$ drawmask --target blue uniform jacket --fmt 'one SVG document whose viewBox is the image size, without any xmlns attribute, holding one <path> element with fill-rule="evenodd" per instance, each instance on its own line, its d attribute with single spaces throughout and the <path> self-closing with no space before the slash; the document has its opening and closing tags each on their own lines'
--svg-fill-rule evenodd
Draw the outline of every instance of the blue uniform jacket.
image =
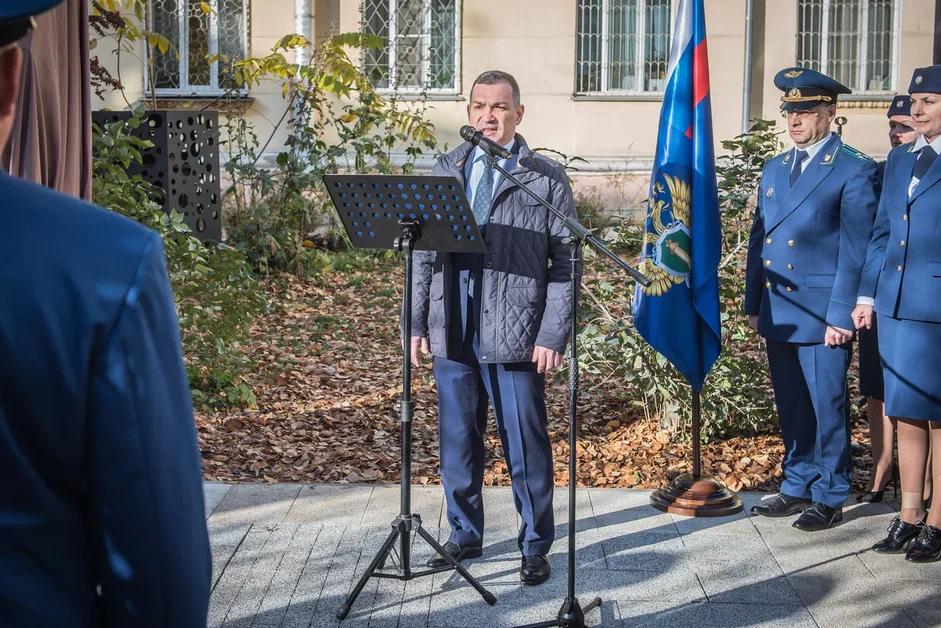
<svg viewBox="0 0 941 628">
<path fill-rule="evenodd" d="M 859 292 L 861 296 L 875 297 L 875 309 L 881 314 L 898 318 L 937 323 L 941 322 L 941 218 L 941 159 L 937 159 L 909 196 L 908 191 L 917 154 L 911 152 L 912 143 L 892 149 L 887 159 L 882 194 Z"/>
<path fill-rule="evenodd" d="M 0 173 L 0 564 L 0 625 L 50 628 L 98 626 L 173 627 L 206 626 L 211 567 L 195 429 L 174 309 L 159 236 L 116 214 Z"/>
<path fill-rule="evenodd" d="M 854 308 L 877 204 L 876 187 L 877 163 L 844 143 L 833 133 L 830 139 L 809 162 L 791 190 L 789 182 L 793 150 L 770 159 L 763 169 L 754 221 L 749 242 L 746 276 L 745 313 L 759 316 L 759 333 L 770 340 L 799 343 L 823 343 L 827 324 L 850 330 L 854 329 L 850 314 Z"/>
</svg>

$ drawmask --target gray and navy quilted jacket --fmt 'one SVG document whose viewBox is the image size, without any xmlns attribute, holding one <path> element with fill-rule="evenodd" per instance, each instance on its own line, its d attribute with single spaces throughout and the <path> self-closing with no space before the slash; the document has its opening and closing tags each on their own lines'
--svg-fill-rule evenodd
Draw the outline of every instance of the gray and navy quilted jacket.
<svg viewBox="0 0 941 628">
<path fill-rule="evenodd" d="M 562 222 L 505 177 L 501 177 L 493 198 L 493 204 L 484 239 L 488 250 L 484 260 L 479 336 L 480 362 L 497 363 L 529 361 L 536 345 L 564 353 L 571 324 L 570 247 L 563 239 L 568 235 Z M 412 336 L 428 336 L 433 356 L 454 358 L 460 347 L 448 347 L 450 298 L 458 298 L 457 287 L 452 285 L 448 254 L 416 250 L 414 254 Z M 511 173 L 542 198 L 568 215 L 575 216 L 573 195 L 562 165 L 531 151 L 521 136 L 517 135 L 514 151 L 519 153 L 518 165 Z M 455 176 L 463 181 L 464 163 L 474 146 L 465 143 L 439 159 L 432 174 Z"/>
</svg>

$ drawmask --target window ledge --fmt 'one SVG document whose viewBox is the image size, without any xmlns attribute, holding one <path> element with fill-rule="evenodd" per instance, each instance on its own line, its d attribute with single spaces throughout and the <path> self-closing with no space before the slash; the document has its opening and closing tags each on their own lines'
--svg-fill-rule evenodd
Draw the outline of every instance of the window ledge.
<svg viewBox="0 0 941 628">
<path fill-rule="evenodd" d="M 376 93 L 387 99 L 392 99 L 400 101 L 466 101 L 465 97 L 459 93 L 452 93 L 408 92 L 384 90 L 376 90 Z"/>
<path fill-rule="evenodd" d="M 837 103 L 838 109 L 886 109 L 894 97 L 894 94 L 854 94 L 839 97 Z"/>
<path fill-rule="evenodd" d="M 221 94 L 217 96 L 202 95 L 198 96 L 165 96 L 157 95 L 156 98 L 142 97 L 140 102 L 150 109 L 199 110 L 215 111 L 223 113 L 242 113 L 248 109 L 255 100 L 254 96 L 234 95 L 225 96 Z"/>
<path fill-rule="evenodd" d="M 572 100 L 578 102 L 661 102 L 663 99 L 663 93 L 652 93 L 650 94 L 635 94 L 631 95 L 623 94 L 613 94 L 609 95 L 597 94 L 572 94 Z"/>
</svg>

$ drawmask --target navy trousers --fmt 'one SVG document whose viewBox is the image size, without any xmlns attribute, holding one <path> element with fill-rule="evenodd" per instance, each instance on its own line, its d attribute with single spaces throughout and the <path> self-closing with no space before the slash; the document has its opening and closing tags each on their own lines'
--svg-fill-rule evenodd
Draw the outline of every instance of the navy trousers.
<svg viewBox="0 0 941 628">
<path fill-rule="evenodd" d="M 799 344 L 769 341 L 767 347 L 771 376 L 783 439 L 786 451 L 782 465 L 785 477 L 781 487 L 781 493 L 794 497 L 808 498 L 831 507 L 841 507 L 849 495 L 851 478 L 850 431 L 846 384 L 846 375 L 852 355 L 851 344 L 833 348 L 820 344 Z"/>
<path fill-rule="evenodd" d="M 438 395 L 441 476 L 446 497 L 451 541 L 463 546 L 479 546 L 483 544 L 484 516 L 482 493 L 484 462 L 484 436 L 486 432 L 488 402 L 493 406 L 504 455 L 510 473 L 515 506 L 523 521 L 517 542 L 523 555 L 547 554 L 554 539 L 552 450 L 546 426 L 545 377 L 537 372 L 535 363 L 480 364 L 477 328 L 479 316 L 482 256 L 456 254 L 452 257 L 453 279 L 459 297 L 453 300 L 449 329 L 452 345 L 461 348 L 452 359 L 435 357 L 433 368 Z"/>
<path fill-rule="evenodd" d="M 465 546 L 479 546 L 483 543 L 484 513 L 482 494 L 484 451 L 488 400 L 493 406 L 500 438 L 511 478 L 514 501 L 522 520 L 518 542 L 523 555 L 547 554 L 554 539 L 552 450 L 546 427 L 546 410 L 544 398 L 544 375 L 537 373 L 534 363 L 479 364 L 476 351 L 457 360 L 435 357 L 433 366 L 438 392 L 441 472 L 451 530 L 450 541 Z"/>
</svg>

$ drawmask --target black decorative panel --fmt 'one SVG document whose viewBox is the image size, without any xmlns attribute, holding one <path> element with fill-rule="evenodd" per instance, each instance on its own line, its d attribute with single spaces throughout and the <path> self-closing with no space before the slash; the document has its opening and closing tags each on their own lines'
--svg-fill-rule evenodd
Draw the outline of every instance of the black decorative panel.
<svg viewBox="0 0 941 628">
<path fill-rule="evenodd" d="M 150 141 L 155 145 L 142 153 L 143 165 L 131 167 L 129 174 L 139 174 L 147 181 L 163 191 L 163 209 L 168 212 L 175 210 L 179 211 L 196 236 L 203 241 L 221 241 L 221 196 L 218 142 L 218 114 L 213 112 L 158 110 L 147 112 L 144 124 L 132 132 L 136 136 Z M 130 112 L 95 111 L 92 120 L 100 125 L 130 118 Z"/>
</svg>

